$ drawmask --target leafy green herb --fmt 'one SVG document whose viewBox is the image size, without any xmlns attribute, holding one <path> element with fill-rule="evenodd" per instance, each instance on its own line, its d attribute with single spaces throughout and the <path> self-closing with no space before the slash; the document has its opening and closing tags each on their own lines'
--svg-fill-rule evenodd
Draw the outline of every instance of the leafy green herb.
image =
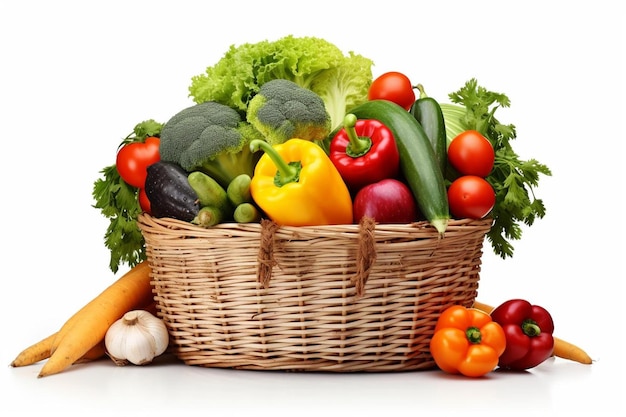
<svg viewBox="0 0 626 417">
<path fill-rule="evenodd" d="M 103 175 L 95 181 L 92 194 L 95 201 L 94 207 L 100 210 L 103 216 L 111 220 L 104 235 L 105 246 L 111 251 L 109 267 L 115 274 L 119 269 L 120 265 L 127 264 L 132 267 L 146 259 L 144 238 L 136 222 L 139 215 L 142 211 L 138 201 L 138 189 L 129 185 L 123 181 L 114 165 L 106 167 L 99 172 Z M 162 125 L 152 120 L 147 120 L 136 125 L 132 133 L 123 140 L 120 147 L 128 143 L 145 140 L 148 136 L 159 136 Z"/>
<path fill-rule="evenodd" d="M 159 123 L 152 119 L 141 122 L 134 127 L 133 132 L 124 139 L 120 145 L 120 147 L 126 144 L 134 142 L 143 142 L 146 138 L 151 137 L 159 137 L 164 124 Z"/>
<path fill-rule="evenodd" d="M 137 195 L 138 190 L 125 183 L 118 174 L 116 167 L 112 165 L 104 168 L 101 173 L 105 176 L 94 181 L 93 195 L 96 202 L 94 207 L 100 209 L 102 214 L 111 220 L 104 236 L 105 246 L 111 251 L 109 267 L 115 274 L 118 270 L 120 265 L 126 263 L 132 267 L 145 259 L 143 236 L 136 223 L 136 219 L 141 212 L 138 202 Z"/>
<path fill-rule="evenodd" d="M 500 107 L 510 107 L 510 101 L 506 95 L 490 91 L 478 85 L 477 79 L 471 79 L 459 90 L 448 95 L 451 101 L 464 107 L 442 104 L 442 109 L 446 117 L 446 125 L 450 120 L 448 134 L 449 141 L 463 130 L 473 129 L 480 132 L 491 141 L 495 151 L 495 160 L 494 169 L 487 179 L 496 192 L 496 204 L 491 214 L 495 223 L 487 235 L 495 253 L 503 258 L 513 256 L 512 240 L 519 240 L 522 235 L 521 224 L 532 225 L 537 218 L 543 218 L 546 212 L 543 201 L 535 196 L 534 190 L 538 187 L 541 174 L 548 176 L 552 175 L 549 168 L 535 159 L 523 160 L 517 155 L 510 142 L 516 138 L 516 130 L 514 125 L 500 123 L 495 117 L 495 111 Z"/>
</svg>

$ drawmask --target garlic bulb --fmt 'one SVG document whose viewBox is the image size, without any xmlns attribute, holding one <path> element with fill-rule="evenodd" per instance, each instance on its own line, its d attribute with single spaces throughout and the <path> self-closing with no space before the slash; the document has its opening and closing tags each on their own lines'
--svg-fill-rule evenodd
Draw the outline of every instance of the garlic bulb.
<svg viewBox="0 0 626 417">
<path fill-rule="evenodd" d="M 147 311 L 141 310 L 134 310 L 128 312 L 121 318 L 111 325 L 105 336 L 105 345 L 107 353 L 117 365 L 125 365 L 129 362 L 136 365 L 142 365 L 150 363 L 156 357 L 165 352 L 169 343 L 169 335 L 164 322 Z"/>
</svg>

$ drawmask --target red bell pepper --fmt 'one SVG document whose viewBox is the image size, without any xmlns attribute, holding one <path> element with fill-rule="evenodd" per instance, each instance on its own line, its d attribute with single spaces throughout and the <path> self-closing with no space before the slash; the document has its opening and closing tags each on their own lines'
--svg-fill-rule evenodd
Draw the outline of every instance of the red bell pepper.
<svg viewBox="0 0 626 417">
<path fill-rule="evenodd" d="M 395 178 L 399 172 L 399 154 L 393 134 L 382 122 L 372 119 L 362 119 L 358 120 L 354 114 L 347 114 L 344 120 L 344 127 L 336 133 L 331 142 L 329 154 L 331 160 L 343 178 L 350 191 L 355 192 L 366 185 L 374 183 L 387 178 Z"/>
<path fill-rule="evenodd" d="M 525 370 L 539 365 L 552 355 L 554 347 L 554 340 L 553 336 L 554 326 L 553 320 L 549 312 L 542 307 L 532 304 L 525 300 L 519 299 L 513 299 L 505 302 L 496 308 L 490 313 L 492 320 L 500 324 L 506 335 L 506 349 L 499 359 L 499 367 L 514 370 Z"/>
</svg>

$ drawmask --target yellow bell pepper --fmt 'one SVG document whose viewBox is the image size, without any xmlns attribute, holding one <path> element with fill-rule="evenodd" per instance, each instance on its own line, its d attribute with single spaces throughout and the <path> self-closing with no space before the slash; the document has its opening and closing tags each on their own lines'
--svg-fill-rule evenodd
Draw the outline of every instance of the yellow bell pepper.
<svg viewBox="0 0 626 417">
<path fill-rule="evenodd" d="M 257 163 L 250 185 L 252 198 L 268 217 L 279 225 L 294 226 L 307 226 L 341 224 L 351 224 L 353 220 L 351 196 L 346 184 L 328 156 L 320 146 L 308 140 L 293 138 L 281 144 L 273 146 L 263 140 L 253 140 L 249 146 L 254 153 L 260 149 L 265 152 Z"/>
</svg>

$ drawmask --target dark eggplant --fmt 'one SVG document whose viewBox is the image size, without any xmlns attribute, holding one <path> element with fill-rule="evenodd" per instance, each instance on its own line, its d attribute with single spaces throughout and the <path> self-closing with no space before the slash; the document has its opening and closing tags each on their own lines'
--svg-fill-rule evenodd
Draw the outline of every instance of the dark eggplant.
<svg viewBox="0 0 626 417">
<path fill-rule="evenodd" d="M 190 222 L 196 217 L 200 209 L 200 205 L 198 196 L 189 183 L 188 178 L 188 173 L 181 167 L 177 164 L 163 161 L 159 161 L 151 165 L 147 169 L 147 175 L 145 183 L 145 190 L 151 206 L 151 212 L 154 217 L 160 218 L 167 217 Z"/>
</svg>

